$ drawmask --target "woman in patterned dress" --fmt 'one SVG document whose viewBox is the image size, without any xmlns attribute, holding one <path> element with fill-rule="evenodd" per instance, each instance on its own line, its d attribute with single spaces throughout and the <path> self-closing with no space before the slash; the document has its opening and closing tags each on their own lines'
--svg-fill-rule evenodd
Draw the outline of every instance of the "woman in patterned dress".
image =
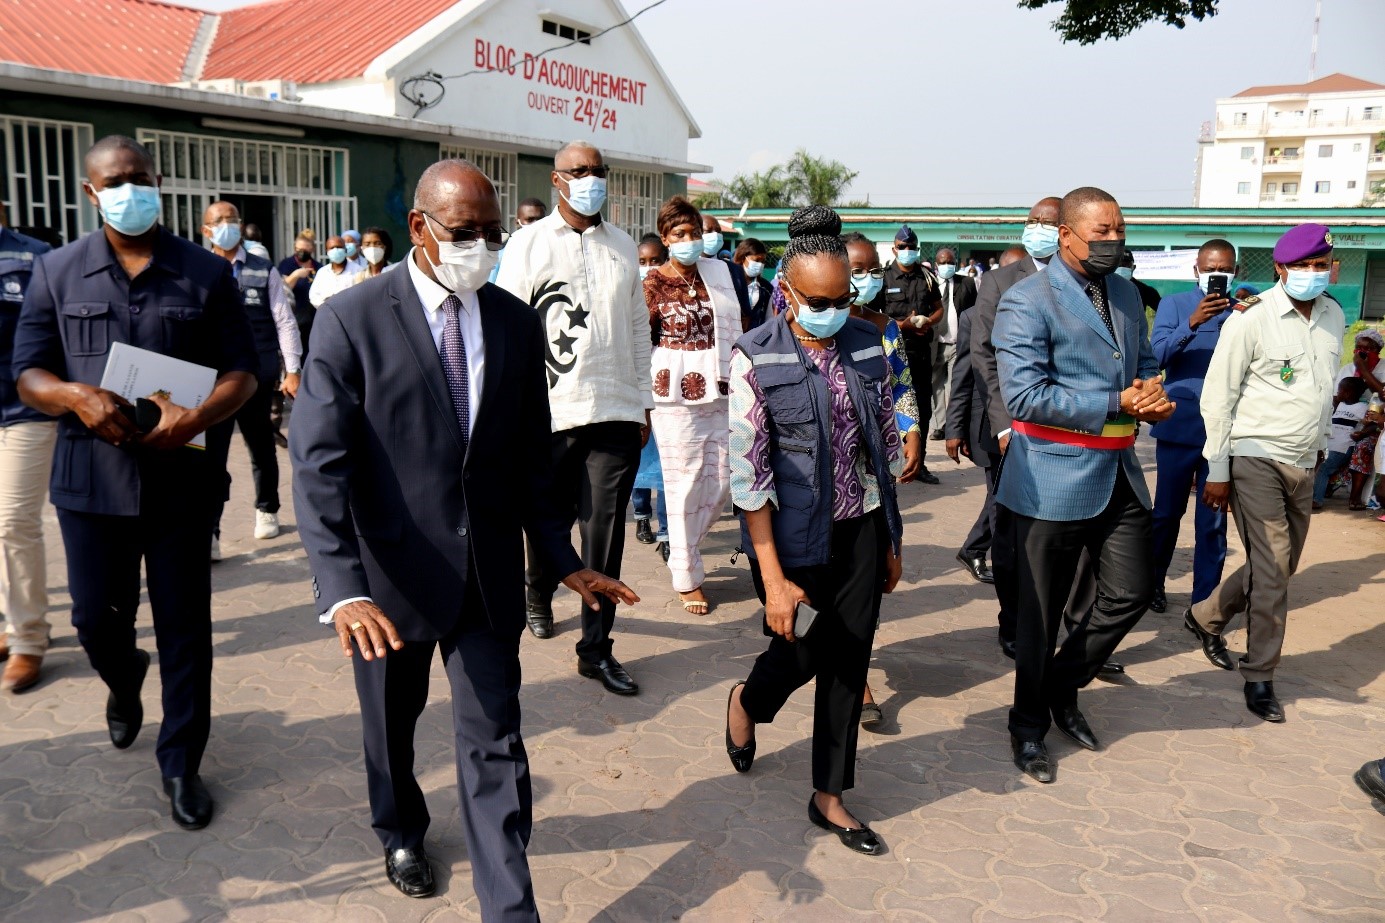
<svg viewBox="0 0 1385 923">
<path fill-rule="evenodd" d="M 657 229 L 672 258 L 645 277 L 644 290 L 655 344 L 651 358 L 655 408 L 650 416 L 662 466 L 668 530 L 668 561 L 674 590 L 678 592 L 684 609 L 693 615 L 707 615 L 710 606 L 702 587 L 706 574 L 700 546 L 729 497 L 727 398 L 731 348 L 741 331 L 741 309 L 727 264 L 702 256 L 702 220 L 699 211 L 683 197 L 673 197 L 660 208 Z"/>
</svg>

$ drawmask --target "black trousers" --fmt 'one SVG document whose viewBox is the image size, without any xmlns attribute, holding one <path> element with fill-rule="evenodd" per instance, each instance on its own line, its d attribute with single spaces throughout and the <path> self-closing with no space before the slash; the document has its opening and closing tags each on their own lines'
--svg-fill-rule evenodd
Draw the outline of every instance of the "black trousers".
<svg viewBox="0 0 1385 923">
<path fill-rule="evenodd" d="M 191 508 L 199 504 L 189 496 L 178 503 L 147 504 L 138 516 L 111 516 L 60 509 L 56 511 L 66 551 L 73 626 L 93 668 L 112 691 L 122 695 L 132 692 L 137 668 L 135 618 L 140 603 L 140 565 L 143 560 L 156 642 L 162 689 L 163 718 L 155 753 L 163 777 L 197 774 L 209 735 L 211 707 L 212 642 L 210 594 L 210 502 L 203 499 L 201 515 Z"/>
<path fill-rule="evenodd" d="M 986 557 L 990 550 L 994 541 L 995 513 L 995 495 L 999 469 L 999 458 L 973 446 L 972 451 L 983 456 L 989 456 L 990 460 L 984 469 L 986 476 L 986 491 L 982 507 L 960 550 L 965 557 Z"/>
<path fill-rule="evenodd" d="M 816 679 L 812 752 L 813 788 L 834 795 L 853 787 L 860 714 L 874 634 L 879 616 L 889 539 L 883 513 L 878 510 L 864 516 L 836 522 L 833 527 L 829 564 L 813 568 L 785 568 L 786 577 L 801 588 L 819 614 L 810 636 L 791 642 L 774 633 L 767 650 L 758 657 L 741 693 L 741 703 L 754 723 L 771 723 L 791 694 L 811 680 Z M 750 559 L 754 586 L 762 604 L 767 597 L 757 560 Z"/>
<path fill-rule="evenodd" d="M 260 378 L 255 392 L 233 417 L 251 456 L 252 477 L 255 489 L 255 506 L 258 511 L 276 513 L 281 509 L 278 489 L 279 472 L 274 435 L 275 428 L 271 418 L 273 396 L 278 392 L 277 379 Z M 228 424 L 221 424 L 228 427 L 221 439 L 208 435 L 208 451 L 218 451 L 223 467 L 228 459 L 231 440 Z M 229 496 L 231 477 L 228 472 L 225 477 L 226 488 L 215 511 L 213 534 L 220 535 L 220 523 L 225 503 Z"/>
<path fill-rule="evenodd" d="M 372 826 L 386 850 L 421 846 L 431 818 L 414 773 L 414 740 L 417 721 L 427 702 L 430 669 L 435 647 L 441 653 L 451 691 L 459 806 L 483 920 L 538 920 L 526 850 L 532 830 L 532 795 L 527 754 L 521 737 L 519 640 L 524 621 L 514 617 L 500 622 L 514 627 L 492 628 L 473 576 L 469 578 L 461 617 L 456 627 L 439 641 L 408 642 L 403 649 L 367 663 L 356 651 L 352 661 L 361 711 Z"/>
<path fill-rule="evenodd" d="M 932 414 L 932 363 L 933 341 L 932 337 L 925 339 L 906 333 L 901 335 L 904 341 L 905 355 L 910 371 L 920 415 L 919 422 L 922 439 L 925 443 L 929 437 Z"/>
<path fill-rule="evenodd" d="M 1110 502 L 1100 514 L 1088 520 L 1056 521 L 1029 518 L 1011 512 L 1017 555 L 1017 636 L 1015 695 L 1009 719 L 1010 732 L 1022 740 L 1042 740 L 1051 723 L 1050 710 L 1075 703 L 1078 690 L 1086 686 L 1144 613 L 1153 592 L 1149 564 L 1151 545 L 1151 512 L 1139 503 L 1123 471 L 1117 477 Z M 1080 555 L 1084 549 L 1090 557 L 1096 591 L 1095 601 L 1054 654 L 1059 625 L 1066 608 L 1079 618 L 1081 602 L 1073 599 Z"/>
<path fill-rule="evenodd" d="M 581 557 L 585 566 L 615 579 L 620 577 L 625 537 L 625 512 L 629 503 L 641 451 L 639 424 L 627 422 L 604 422 L 553 433 L 552 446 L 554 490 L 568 526 L 577 522 L 581 540 Z M 581 605 L 582 633 L 575 648 L 580 659 L 595 663 L 611 655 L 616 604 L 602 597 L 600 612 Z M 526 581 L 530 595 L 544 602 L 550 601 L 560 581 L 529 547 Z"/>
</svg>

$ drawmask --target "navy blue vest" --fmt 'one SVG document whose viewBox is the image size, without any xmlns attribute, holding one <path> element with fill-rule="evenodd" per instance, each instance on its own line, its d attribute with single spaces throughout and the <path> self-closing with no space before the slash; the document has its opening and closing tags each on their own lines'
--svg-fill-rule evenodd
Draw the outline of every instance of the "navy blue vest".
<svg viewBox="0 0 1385 923">
<path fill-rule="evenodd" d="M 765 400 L 766 421 L 770 440 L 769 464 L 773 474 L 778 507 L 770 516 L 777 554 L 783 567 L 806 567 L 827 564 L 830 558 L 833 497 L 830 390 L 813 360 L 797 342 L 784 318 L 778 318 L 741 336 L 734 348 L 750 359 Z M 902 522 L 882 433 L 878 425 L 881 403 L 890 387 L 880 332 L 873 324 L 862 319 L 850 319 L 836 337 L 836 346 L 862 430 L 894 549 L 898 552 L 902 538 Z M 742 548 L 754 557 L 753 545 L 742 513 Z"/>
<path fill-rule="evenodd" d="M 22 422 L 49 421 L 53 418 L 20 402 L 11 369 L 11 360 L 18 321 L 27 288 L 32 275 L 34 258 L 51 250 L 50 245 L 0 226 L 0 427 Z"/>
<path fill-rule="evenodd" d="M 260 364 L 259 378 L 277 378 L 280 369 L 279 358 L 278 332 L 272 312 L 269 288 L 270 272 L 274 267 L 271 261 L 247 252 L 237 278 L 241 294 L 241 299 L 251 330 Z"/>
</svg>

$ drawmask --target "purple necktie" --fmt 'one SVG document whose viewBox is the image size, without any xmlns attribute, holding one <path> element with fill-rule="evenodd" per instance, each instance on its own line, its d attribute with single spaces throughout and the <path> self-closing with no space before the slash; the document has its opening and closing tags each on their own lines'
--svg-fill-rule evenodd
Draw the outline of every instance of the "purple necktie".
<svg viewBox="0 0 1385 923">
<path fill-rule="evenodd" d="M 469 381 L 466 346 L 462 336 L 459 317 L 462 302 L 454 295 L 448 295 L 442 306 L 445 318 L 440 354 L 449 392 L 460 429 L 464 453 L 469 442 Z"/>
</svg>

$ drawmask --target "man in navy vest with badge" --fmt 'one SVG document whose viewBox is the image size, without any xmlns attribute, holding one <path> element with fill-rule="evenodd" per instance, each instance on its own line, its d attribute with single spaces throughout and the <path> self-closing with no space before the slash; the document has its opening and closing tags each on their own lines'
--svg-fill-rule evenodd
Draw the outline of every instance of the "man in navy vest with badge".
<svg viewBox="0 0 1385 923">
<path fill-rule="evenodd" d="M 142 564 L 159 655 L 163 719 L 155 752 L 175 822 L 188 830 L 206 826 L 212 815 L 212 799 L 198 772 L 210 732 L 212 649 L 210 565 L 207 558 L 214 504 L 224 487 L 225 465 L 212 453 L 187 446 L 200 433 L 229 428 L 231 417 L 254 392 L 258 360 L 229 264 L 161 226 L 160 178 L 149 150 L 133 139 L 113 134 L 98 141 L 85 156 L 87 196 L 103 217 L 103 228 L 36 260 L 17 329 L 12 361 L 19 396 L 29 406 L 59 420 L 50 491 L 66 549 L 73 626 L 92 666 L 109 689 L 105 717 L 112 745 L 121 750 L 134 744 L 144 718 L 141 691 L 152 658 L 135 643 Z M 113 345 L 117 342 L 214 369 L 217 376 L 209 395 L 196 407 L 179 406 L 160 394 L 151 395 L 155 420 L 100 384 Z"/>
<path fill-rule="evenodd" d="M 47 244 L 9 229 L 4 205 L 0 202 L 0 498 L 0 609 L 7 627 L 0 639 L 0 660 L 6 660 L 0 690 L 21 693 L 37 684 L 51 629 L 47 620 L 46 564 L 42 524 L 44 495 L 56 437 L 56 424 L 45 415 L 22 404 L 14 387 L 10 364 L 18 318 L 36 258 L 52 249 Z"/>
<path fill-rule="evenodd" d="M 270 260 L 248 253 L 242 243 L 242 226 L 238 209 L 228 201 L 213 202 L 204 213 L 203 235 L 211 242 L 213 252 L 231 262 L 233 275 L 239 287 L 243 307 L 252 332 L 259 363 L 256 392 L 234 416 L 251 457 L 256 509 L 254 536 L 258 539 L 272 539 L 279 534 L 278 468 L 271 411 L 274 394 L 280 390 L 288 397 L 296 397 L 300 375 L 302 348 L 296 320 L 288 301 L 281 277 Z M 220 528 L 221 510 L 219 506 L 214 520 L 211 560 L 220 560 Z M 225 458 L 229 453 L 229 429 L 214 448 Z M 279 380 L 281 354 L 285 371 L 282 387 Z"/>
</svg>

